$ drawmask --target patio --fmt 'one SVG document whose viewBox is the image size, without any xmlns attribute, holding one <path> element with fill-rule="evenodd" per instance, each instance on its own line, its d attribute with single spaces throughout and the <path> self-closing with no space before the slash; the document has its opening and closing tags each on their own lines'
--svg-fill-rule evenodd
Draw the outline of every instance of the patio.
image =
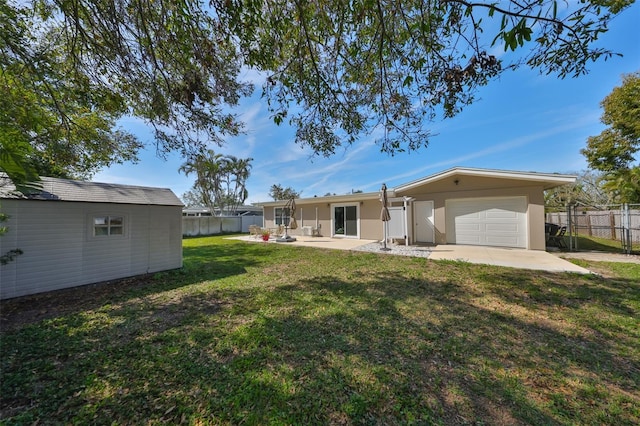
<svg viewBox="0 0 640 426">
<path fill-rule="evenodd" d="M 485 264 L 508 267 L 555 272 L 571 272 L 587 274 L 592 272 L 545 251 L 481 246 L 459 245 L 409 246 L 389 244 L 386 246 L 391 250 L 383 251 L 381 241 L 343 238 L 316 237 L 296 236 L 297 240 L 289 243 L 277 243 L 272 239 L 268 243 L 282 244 L 331 249 L 376 252 L 382 254 L 402 255 L 416 257 L 423 257 L 433 260 L 465 261 L 470 263 Z M 255 243 L 266 243 L 254 236 L 244 236 L 230 238 Z"/>
</svg>

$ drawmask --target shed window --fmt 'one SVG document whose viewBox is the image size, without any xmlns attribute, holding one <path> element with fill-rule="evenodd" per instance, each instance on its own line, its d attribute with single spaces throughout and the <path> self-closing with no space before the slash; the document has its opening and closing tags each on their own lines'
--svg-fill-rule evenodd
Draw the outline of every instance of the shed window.
<svg viewBox="0 0 640 426">
<path fill-rule="evenodd" d="M 94 236 L 124 235 L 124 220 L 122 216 L 100 216 L 98 217 L 94 217 L 93 222 Z"/>
</svg>

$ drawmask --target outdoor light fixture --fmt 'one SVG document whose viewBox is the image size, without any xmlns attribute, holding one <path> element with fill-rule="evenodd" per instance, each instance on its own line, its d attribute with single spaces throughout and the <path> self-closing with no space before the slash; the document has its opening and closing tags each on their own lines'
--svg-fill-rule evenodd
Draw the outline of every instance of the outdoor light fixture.
<svg viewBox="0 0 640 426">
<path fill-rule="evenodd" d="M 457 179 L 456 180 L 455 178 L 454 183 L 456 186 L 459 184 L 459 180 Z"/>
</svg>

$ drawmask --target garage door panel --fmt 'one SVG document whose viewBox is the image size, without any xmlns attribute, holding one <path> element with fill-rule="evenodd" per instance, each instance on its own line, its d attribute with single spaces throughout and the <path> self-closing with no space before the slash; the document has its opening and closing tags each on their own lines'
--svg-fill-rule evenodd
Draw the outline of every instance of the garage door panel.
<svg viewBox="0 0 640 426">
<path fill-rule="evenodd" d="M 460 237 L 457 243 L 457 244 L 478 245 L 482 245 L 482 242 L 479 235 L 465 235 L 461 237 Z"/>
<path fill-rule="evenodd" d="M 505 233 L 517 233 L 521 230 L 517 223 L 502 223 L 504 224 L 496 223 L 487 223 L 484 227 L 484 231 L 498 234 Z"/>
<path fill-rule="evenodd" d="M 519 212 L 503 210 L 493 209 L 492 210 L 486 211 L 485 214 L 486 219 L 502 220 L 517 219 Z"/>
<path fill-rule="evenodd" d="M 496 246 L 517 247 L 519 243 L 519 239 L 514 237 L 507 236 L 503 236 L 489 235 L 486 239 L 486 245 Z"/>
<path fill-rule="evenodd" d="M 476 223 L 458 223 L 458 228 L 459 230 L 472 232 L 475 231 L 480 232 L 484 227 L 480 225 L 482 224 Z"/>
<path fill-rule="evenodd" d="M 459 200 L 446 200 L 446 216 L 447 242 L 451 243 L 475 245 L 484 245 L 527 248 L 527 205 L 525 196 L 504 198 L 483 198 Z"/>
</svg>

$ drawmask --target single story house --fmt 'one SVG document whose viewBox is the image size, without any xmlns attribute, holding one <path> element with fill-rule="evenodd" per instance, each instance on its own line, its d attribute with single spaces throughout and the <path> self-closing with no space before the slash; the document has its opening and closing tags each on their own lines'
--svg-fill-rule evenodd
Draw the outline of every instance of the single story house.
<svg viewBox="0 0 640 426">
<path fill-rule="evenodd" d="M 559 186 L 575 182 L 576 176 L 560 174 L 512 171 L 457 167 L 388 189 L 387 196 L 390 206 L 391 220 L 387 225 L 387 238 L 402 240 L 407 244 L 423 243 L 428 244 L 459 244 L 523 248 L 534 250 L 545 250 L 545 238 L 544 191 Z M 383 223 L 380 219 L 381 207 L 381 197 L 380 192 L 354 194 L 296 199 L 296 209 L 294 215 L 298 226 L 297 230 L 289 230 L 289 235 L 313 234 L 336 238 L 350 238 L 382 240 L 385 233 Z M 283 220 L 282 212 L 286 204 L 285 200 L 262 203 L 265 228 L 277 227 Z"/>
<path fill-rule="evenodd" d="M 80 181 L 43 177 L 39 188 L 26 195 L 15 192 L 15 188 L 6 177 L 0 176 L 0 210 L 10 217 L 3 225 L 8 227 L 8 232 L 0 237 L 0 255 L 19 248 L 23 253 L 5 265 L 0 265 L 0 299 L 4 299 L 116 279 L 182 267 L 182 203 L 171 190 L 167 189 Z"/>
</svg>

